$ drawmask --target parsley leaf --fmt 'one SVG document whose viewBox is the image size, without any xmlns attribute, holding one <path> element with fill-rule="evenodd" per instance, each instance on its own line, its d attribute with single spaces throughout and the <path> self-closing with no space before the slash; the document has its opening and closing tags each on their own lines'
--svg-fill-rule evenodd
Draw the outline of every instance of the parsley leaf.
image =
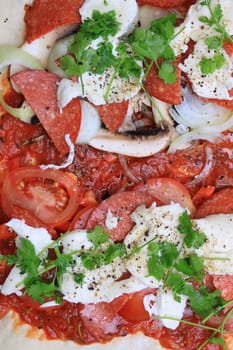
<svg viewBox="0 0 233 350">
<path fill-rule="evenodd" d="M 179 218 L 179 222 L 178 229 L 179 232 L 184 235 L 184 244 L 185 244 L 187 248 L 193 248 L 197 249 L 201 247 L 205 242 L 206 238 L 205 234 L 201 232 L 198 230 L 193 229 L 192 223 L 188 214 L 187 211 L 184 211 Z"/>
<path fill-rule="evenodd" d="M 116 16 L 116 12 L 114 10 L 103 13 L 97 10 L 93 10 L 91 18 L 87 18 L 81 25 L 80 29 L 81 33 L 85 33 L 85 37 L 92 40 L 101 37 L 106 40 L 107 40 L 108 36 L 113 36 L 118 32 L 120 24 L 121 23 L 117 22 Z"/>
<path fill-rule="evenodd" d="M 178 260 L 175 265 L 176 270 L 182 272 L 186 275 L 192 277 L 197 281 L 201 282 L 203 280 L 204 274 L 204 265 L 202 259 L 195 253 L 191 253 L 183 258 Z"/>
<path fill-rule="evenodd" d="M 104 230 L 101 226 L 96 225 L 94 229 L 90 231 L 91 230 L 87 231 L 87 236 L 89 240 L 93 243 L 95 251 L 101 244 L 102 244 L 108 241 L 109 241 L 109 234 L 106 232 Z"/>
<path fill-rule="evenodd" d="M 168 84 L 172 84 L 176 82 L 176 73 L 174 65 L 171 62 L 167 61 L 163 61 L 159 69 L 158 74 L 161 79 L 166 83 Z"/>
<path fill-rule="evenodd" d="M 223 66 L 225 62 L 225 58 L 222 53 L 217 52 L 212 58 L 206 58 L 204 57 L 201 59 L 199 65 L 200 63 L 201 70 L 203 74 L 207 74 L 212 73 Z"/>
</svg>

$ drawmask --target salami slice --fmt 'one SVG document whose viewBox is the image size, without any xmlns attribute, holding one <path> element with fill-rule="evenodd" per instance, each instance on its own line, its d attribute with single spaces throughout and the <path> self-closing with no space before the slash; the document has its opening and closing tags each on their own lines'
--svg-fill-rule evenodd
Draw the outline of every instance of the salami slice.
<svg viewBox="0 0 233 350">
<path fill-rule="evenodd" d="M 137 3 L 140 5 L 150 5 L 155 6 L 161 8 L 170 8 L 179 6 L 184 4 L 188 0 L 137 0 Z"/>
<path fill-rule="evenodd" d="M 26 41 L 29 43 L 55 29 L 65 25 L 77 24 L 80 23 L 81 19 L 79 12 L 79 8 L 80 8 L 85 0 L 35 0 L 31 6 L 27 6 L 24 20 L 26 25 Z"/>
<path fill-rule="evenodd" d="M 226 188 L 214 194 L 200 206 L 195 215 L 196 218 L 200 218 L 205 217 L 209 215 L 216 214 L 225 213 L 223 214 L 233 213 L 233 188 Z"/>
<path fill-rule="evenodd" d="M 91 214 L 88 220 L 86 227 L 88 229 L 93 229 L 95 225 L 101 225 L 105 230 L 109 232 L 111 239 L 115 241 L 122 241 L 130 230 L 131 230 L 134 224 L 133 220 L 131 219 L 130 215 L 138 206 L 143 204 L 147 206 L 151 204 L 153 200 L 151 196 L 146 193 L 141 193 L 134 191 L 125 191 L 127 192 L 118 193 L 113 195 L 102 202 L 98 206 Z"/>
<path fill-rule="evenodd" d="M 128 108 L 128 101 L 124 101 L 120 103 L 113 103 L 104 105 L 96 106 L 96 108 L 104 124 L 107 128 L 109 130 L 112 132 L 116 132 L 122 124 L 126 115 Z"/>
<path fill-rule="evenodd" d="M 75 141 L 79 131 L 81 120 L 81 108 L 79 99 L 74 99 L 60 112 L 57 103 L 56 94 L 58 81 L 59 83 L 60 78 L 51 73 L 41 70 L 24 70 L 14 75 L 12 78 L 14 82 L 18 87 L 36 114 L 41 123 L 53 142 L 60 153 L 64 155 L 69 152 L 69 148 L 65 139 L 65 135 L 69 134 L 72 142 Z"/>
<path fill-rule="evenodd" d="M 158 74 L 158 70 L 156 66 L 157 65 L 153 65 L 148 75 L 147 76 L 146 81 L 144 85 L 149 94 L 160 100 L 170 104 L 179 104 L 182 102 L 181 95 L 181 71 L 178 67 L 179 60 L 175 61 L 177 81 L 173 84 L 166 84 L 163 80 L 159 78 Z"/>
</svg>

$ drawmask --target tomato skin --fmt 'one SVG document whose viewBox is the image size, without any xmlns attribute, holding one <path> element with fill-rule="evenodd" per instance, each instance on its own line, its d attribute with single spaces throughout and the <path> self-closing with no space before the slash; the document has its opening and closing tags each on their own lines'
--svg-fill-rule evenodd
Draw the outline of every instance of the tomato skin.
<svg viewBox="0 0 233 350">
<path fill-rule="evenodd" d="M 145 182 L 138 185 L 133 190 L 145 193 L 146 192 L 156 198 L 164 204 L 169 204 L 173 202 L 178 203 L 183 207 L 188 209 L 192 215 L 196 210 L 193 203 L 190 195 L 188 191 L 182 184 L 171 178 L 152 178 L 145 181 Z"/>
<path fill-rule="evenodd" d="M 76 178 L 73 174 L 66 173 L 61 171 L 48 169 L 45 170 L 35 167 L 28 166 L 12 170 L 6 178 L 3 184 L 1 199 L 4 212 L 11 218 L 15 206 L 16 206 L 26 209 L 31 212 L 40 220 L 45 224 L 57 227 L 70 219 L 75 213 L 79 205 L 81 197 L 81 193 L 77 185 Z M 62 203 L 57 202 L 56 194 L 58 197 Z M 51 188 L 51 187 L 54 183 L 59 186 Z M 62 202 L 65 196 L 66 203 Z M 56 206 L 61 204 L 61 208 Z M 62 192 L 62 196 L 60 197 L 60 192 Z M 36 178 L 38 182 L 34 182 Z M 26 188 L 25 183 L 28 187 L 28 189 Z"/>
<path fill-rule="evenodd" d="M 125 320 L 135 322 L 145 321 L 150 319 L 150 317 L 148 313 L 145 309 L 143 302 L 144 297 L 149 294 L 154 293 L 155 290 L 146 288 L 148 289 L 146 289 L 138 292 L 132 293 L 129 297 L 128 301 L 124 304 L 120 311 L 118 312 L 120 316 L 122 316 Z"/>
</svg>

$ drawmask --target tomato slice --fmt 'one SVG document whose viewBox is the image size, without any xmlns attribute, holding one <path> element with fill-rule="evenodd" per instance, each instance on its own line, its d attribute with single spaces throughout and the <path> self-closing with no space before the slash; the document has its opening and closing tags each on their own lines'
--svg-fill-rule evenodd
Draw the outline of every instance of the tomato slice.
<svg viewBox="0 0 233 350">
<path fill-rule="evenodd" d="M 53 227 L 57 227 L 70 219 L 75 213 L 79 205 L 81 198 L 81 193 L 77 185 L 76 177 L 72 174 L 50 169 L 45 170 L 35 167 L 28 166 L 28 167 L 17 168 L 11 171 L 3 184 L 1 199 L 3 210 L 10 218 L 14 212 L 14 207 L 17 206 L 26 209 L 39 219 L 44 223 Z"/>
<path fill-rule="evenodd" d="M 188 191 L 182 184 L 171 178 L 151 178 L 140 184 L 136 185 L 133 191 L 139 191 L 143 193 L 148 193 L 149 195 L 154 197 L 161 201 L 163 204 L 178 203 L 183 207 L 189 209 L 190 213 L 194 214 L 195 210 L 196 210 L 190 195 Z"/>
<path fill-rule="evenodd" d="M 147 288 L 141 291 L 130 294 L 129 299 L 123 306 L 119 312 L 118 312 L 120 316 L 121 316 L 128 321 L 136 322 L 145 321 L 150 319 L 150 317 L 144 306 L 143 300 L 146 295 L 151 294 L 155 292 L 155 290 Z"/>
</svg>

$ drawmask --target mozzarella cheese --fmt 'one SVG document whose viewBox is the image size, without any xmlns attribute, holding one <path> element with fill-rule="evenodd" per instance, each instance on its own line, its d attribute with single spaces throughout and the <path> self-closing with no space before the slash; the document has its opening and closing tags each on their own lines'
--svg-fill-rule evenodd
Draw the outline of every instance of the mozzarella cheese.
<svg viewBox="0 0 233 350">
<path fill-rule="evenodd" d="M 35 250 L 37 254 L 41 252 L 42 250 L 53 242 L 51 238 L 51 236 L 45 228 L 35 228 L 26 224 L 24 220 L 17 219 L 13 218 L 5 224 L 12 229 L 17 233 L 18 237 L 16 243 L 18 247 L 19 243 L 19 238 L 25 238 L 31 241 L 35 248 Z"/>
<path fill-rule="evenodd" d="M 63 279 L 61 291 L 64 296 L 63 298 L 71 302 L 92 303 L 96 303 L 102 301 L 109 302 L 124 293 L 131 293 L 145 288 L 146 287 L 133 277 L 120 281 L 118 280 L 122 275 L 126 271 L 124 261 L 119 258 L 117 258 L 111 263 L 93 270 L 88 270 L 82 265 L 80 255 L 75 255 L 74 259 L 76 263 L 74 267 L 70 267 L 67 272 L 63 275 Z M 61 240 L 64 253 L 70 253 L 75 250 L 83 249 L 88 250 L 93 247 L 92 243 L 87 239 L 86 230 L 76 230 L 64 236 Z M 84 279 L 82 284 L 75 283 L 72 274 L 84 273 Z"/>
<path fill-rule="evenodd" d="M 229 100 L 233 98 L 229 95 L 229 91 L 233 86 L 233 80 L 231 76 L 233 72 L 233 58 L 227 55 L 223 49 L 221 52 L 224 56 L 226 61 L 223 67 L 210 74 L 202 74 L 199 63 L 203 57 L 210 58 L 215 54 L 214 50 L 208 50 L 208 46 L 204 43 L 205 38 L 218 35 L 218 34 L 214 27 L 201 22 L 199 19 L 202 15 L 210 18 L 210 14 L 207 6 L 200 5 L 201 0 L 198 0 L 196 4 L 192 5 L 189 10 L 184 22 L 176 30 L 176 34 L 178 34 L 171 43 L 176 55 L 179 55 L 187 50 L 188 48 L 187 44 L 191 38 L 196 43 L 193 53 L 188 56 L 183 65 L 180 65 L 181 70 L 185 72 L 192 84 L 192 88 L 197 95 L 207 98 L 213 98 Z M 214 9 L 219 4 L 222 10 L 223 16 L 221 23 L 229 35 L 233 35 L 233 9 L 231 0 L 211 0 L 211 8 Z"/>
<path fill-rule="evenodd" d="M 111 88 L 108 97 L 108 103 L 118 103 L 129 99 L 134 96 L 139 92 L 141 88 L 139 83 L 132 77 L 128 78 L 121 78 L 117 73 L 112 82 L 112 79 L 115 73 L 114 67 L 109 67 L 102 75 L 98 74 L 87 72 L 82 75 L 82 79 L 84 86 L 84 96 L 88 98 L 89 101 L 96 105 L 102 105 L 106 104 L 105 94 L 110 84 L 111 84 Z"/>
<path fill-rule="evenodd" d="M 164 291 L 160 289 L 156 296 L 152 294 L 146 295 L 143 300 L 145 309 L 149 314 L 151 316 L 161 316 L 161 323 L 166 327 L 172 329 L 176 329 L 179 325 L 179 319 L 182 319 L 184 310 L 186 305 L 187 297 L 181 296 L 180 302 L 176 301 L 173 296 L 172 291 L 168 289 L 164 290 Z M 170 319 L 168 318 L 174 318 L 178 320 Z"/>
</svg>

